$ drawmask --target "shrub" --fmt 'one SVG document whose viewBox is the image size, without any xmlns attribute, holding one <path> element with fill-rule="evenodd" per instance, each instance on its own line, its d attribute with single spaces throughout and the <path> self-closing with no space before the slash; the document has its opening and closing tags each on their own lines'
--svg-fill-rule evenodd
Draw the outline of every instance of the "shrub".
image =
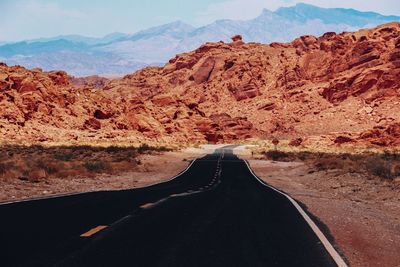
<svg viewBox="0 0 400 267">
<path fill-rule="evenodd" d="M 116 146 L 111 146 L 109 147 L 108 147 L 104 150 L 108 153 L 117 153 L 124 149 L 125 148 L 123 148 Z"/>
<path fill-rule="evenodd" d="M 367 170 L 374 175 L 387 179 L 391 179 L 394 177 L 394 173 L 392 173 L 391 166 L 386 162 L 385 161 L 372 158 L 367 161 L 366 166 Z"/>
<path fill-rule="evenodd" d="M 61 154 L 56 154 L 54 155 L 54 159 L 62 161 L 71 161 L 73 158 L 73 154 L 71 153 L 59 153 Z"/>
<path fill-rule="evenodd" d="M 56 164 L 48 162 L 40 161 L 39 160 L 36 164 L 36 167 L 40 169 L 42 169 L 48 174 L 53 174 L 58 172 L 59 170 L 59 169 L 56 165 Z"/>
<path fill-rule="evenodd" d="M 148 144 L 141 144 L 138 148 L 138 152 L 141 154 L 146 152 L 152 149 L 151 148 Z"/>
<path fill-rule="evenodd" d="M 339 157 L 332 157 L 321 158 L 316 160 L 315 163 L 315 167 L 320 171 L 334 169 L 344 169 L 346 164 L 345 160 Z"/>
<path fill-rule="evenodd" d="M 171 150 L 171 149 L 164 146 L 160 146 L 156 147 L 150 146 L 147 144 L 141 144 L 138 148 L 137 150 L 140 154 L 151 151 L 162 152 L 172 151 Z"/>
<path fill-rule="evenodd" d="M 14 168 L 14 164 L 10 162 L 4 163 L 6 162 L 0 162 L 0 174 L 4 174 L 6 173 L 8 169 Z"/>
<path fill-rule="evenodd" d="M 161 146 L 154 148 L 156 151 L 162 152 L 166 152 L 171 151 L 171 149 L 164 146 Z"/>
<path fill-rule="evenodd" d="M 105 163 L 101 161 L 95 161 L 91 162 L 86 162 L 85 161 L 84 166 L 88 171 L 93 172 L 101 172 L 105 171 L 110 168 L 109 167 L 108 164 Z"/>
<path fill-rule="evenodd" d="M 266 157 L 269 159 L 273 159 L 271 160 L 278 161 L 284 159 L 286 159 L 290 156 L 287 153 L 275 150 L 271 151 L 266 152 Z"/>
</svg>

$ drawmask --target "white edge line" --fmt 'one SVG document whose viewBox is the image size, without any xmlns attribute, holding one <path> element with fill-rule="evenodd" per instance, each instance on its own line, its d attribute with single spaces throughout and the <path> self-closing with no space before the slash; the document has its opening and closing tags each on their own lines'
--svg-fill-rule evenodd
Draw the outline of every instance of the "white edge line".
<svg viewBox="0 0 400 267">
<path fill-rule="evenodd" d="M 166 183 L 171 181 L 177 178 L 189 170 L 189 169 L 194 163 L 197 159 L 194 159 L 185 169 L 176 175 L 169 179 L 164 181 L 158 182 L 144 186 L 127 189 L 115 190 L 107 190 L 91 191 L 76 193 L 64 194 L 60 194 L 44 197 L 31 198 L 22 200 L 11 201 L 5 202 L 0 203 L 0 206 L 26 202 L 43 200 L 59 198 L 70 196 L 77 196 L 92 193 L 111 192 L 115 192 L 140 189 L 146 188 L 157 185 Z"/>
<path fill-rule="evenodd" d="M 251 168 L 247 160 L 245 160 L 245 162 L 252 175 L 263 185 L 275 191 L 284 196 L 289 200 L 302 216 L 317 236 L 320 240 L 329 254 L 330 254 L 333 259 L 338 266 L 339 267 L 348 267 L 348 266 L 343 259 L 328 240 L 326 237 L 314 222 L 308 215 L 294 199 L 288 195 L 275 188 L 274 187 L 267 184 L 256 175 Z"/>
</svg>

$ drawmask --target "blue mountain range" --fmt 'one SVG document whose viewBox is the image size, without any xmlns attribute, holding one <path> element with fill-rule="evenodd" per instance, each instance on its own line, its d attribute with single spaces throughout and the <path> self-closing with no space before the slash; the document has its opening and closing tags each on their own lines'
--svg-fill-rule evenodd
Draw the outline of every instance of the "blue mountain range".
<svg viewBox="0 0 400 267">
<path fill-rule="evenodd" d="M 273 12 L 265 8 L 257 18 L 249 20 L 219 20 L 205 26 L 197 28 L 179 21 L 155 27 L 132 34 L 113 33 L 101 38 L 95 38 L 76 35 L 59 36 L 51 38 L 45 38 L 15 43 L 0 44 L 0 60 L 10 65 L 18 64 L 31 68 L 38 67 L 45 70 L 62 69 L 75 76 L 100 75 L 121 75 L 129 73 L 148 65 L 162 65 L 177 54 L 195 49 L 205 42 L 220 41 L 229 41 L 232 35 L 241 34 L 245 41 L 266 43 L 275 42 L 287 42 L 301 35 L 309 34 L 318 36 L 329 31 L 340 32 L 357 30 L 361 28 L 366 28 L 393 21 L 400 21 L 400 16 L 386 16 L 372 12 L 363 12 L 352 9 L 334 8 L 323 8 L 303 3 L 290 7 L 283 7 Z"/>
</svg>

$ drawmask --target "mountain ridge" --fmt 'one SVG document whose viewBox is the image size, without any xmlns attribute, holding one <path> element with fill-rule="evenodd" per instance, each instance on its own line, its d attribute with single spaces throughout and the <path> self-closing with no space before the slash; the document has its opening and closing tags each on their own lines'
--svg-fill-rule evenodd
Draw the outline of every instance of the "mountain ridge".
<svg viewBox="0 0 400 267">
<path fill-rule="evenodd" d="M 143 30 L 133 34 L 113 34 L 99 38 L 95 38 L 72 35 L 60 37 L 67 40 L 64 47 L 59 49 L 65 53 L 54 51 L 49 55 L 43 55 L 46 45 L 56 40 L 34 42 L 29 41 L 25 43 L 26 50 L 30 49 L 31 53 L 19 54 L 17 48 L 24 45 L 19 43 L 0 45 L 0 59 L 11 65 L 19 64 L 30 68 L 39 67 L 45 70 L 51 70 L 58 66 L 76 76 L 118 74 L 126 74 L 147 65 L 161 66 L 176 54 L 192 50 L 204 43 L 220 41 L 229 42 L 231 35 L 241 34 L 246 41 L 263 43 L 278 42 L 287 42 L 301 35 L 314 35 L 319 36 L 326 32 L 332 32 L 353 31 L 363 27 L 372 27 L 393 20 L 400 20 L 398 16 L 385 16 L 372 12 L 363 12 L 352 9 L 344 9 L 340 8 L 328 9 L 306 4 L 298 4 L 293 7 L 286 7 L 273 11 L 264 9 L 258 17 L 250 20 L 218 20 L 210 24 L 197 28 L 181 21 L 177 21 Z M 75 64 L 70 64 L 69 59 L 71 55 L 75 58 L 85 58 L 79 63 L 82 67 L 78 69 Z M 77 43 L 83 43 L 87 46 L 80 45 L 80 50 L 76 51 Z M 15 47 L 15 53 L 10 53 L 10 48 Z M 30 61 L 20 55 L 29 56 Z"/>
</svg>

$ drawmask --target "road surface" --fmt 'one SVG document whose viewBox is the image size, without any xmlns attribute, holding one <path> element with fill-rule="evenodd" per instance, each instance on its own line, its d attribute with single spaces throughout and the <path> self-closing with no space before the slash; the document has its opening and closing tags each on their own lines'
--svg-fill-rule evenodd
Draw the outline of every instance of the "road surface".
<svg viewBox="0 0 400 267">
<path fill-rule="evenodd" d="M 342 259 L 311 220 L 291 198 L 263 183 L 253 174 L 245 161 L 241 160 L 232 153 L 233 146 L 227 146 L 191 163 L 188 169 L 170 181 L 139 189 L 108 192 L 98 192 L 0 205 L 0 266 L 175 266 L 319 266 L 346 266 Z"/>
</svg>

